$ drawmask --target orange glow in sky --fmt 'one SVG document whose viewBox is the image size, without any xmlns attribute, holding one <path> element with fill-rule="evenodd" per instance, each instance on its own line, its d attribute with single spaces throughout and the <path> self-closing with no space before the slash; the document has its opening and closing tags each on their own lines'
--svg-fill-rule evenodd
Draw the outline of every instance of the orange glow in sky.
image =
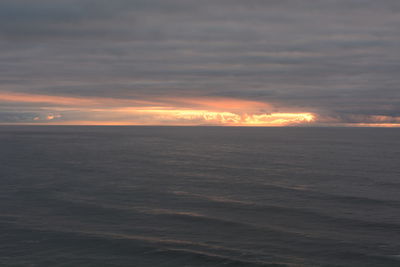
<svg viewBox="0 0 400 267">
<path fill-rule="evenodd" d="M 68 106 L 77 107 L 81 106 L 85 107 L 90 106 L 121 106 L 132 105 L 146 105 L 155 104 L 155 102 L 141 100 L 127 99 L 108 98 L 94 97 L 71 97 L 61 96 L 43 95 L 23 93 L 0 92 L 0 102 L 30 103 L 47 104 L 58 106 Z"/>
<path fill-rule="evenodd" d="M 0 103 L 24 103 L 40 111 L 39 114 L 20 124 L 94 125 L 205 125 L 228 126 L 285 126 L 310 125 L 322 122 L 316 113 L 311 112 L 297 111 L 292 109 L 278 108 L 268 103 L 257 101 L 218 97 L 209 97 L 187 98 L 183 97 L 142 99 L 143 98 L 131 99 L 96 97 L 81 97 L 59 96 L 4 92 L 0 92 Z M 400 119 L 384 116 L 372 116 L 370 123 L 361 123 L 342 124 L 343 126 L 380 127 L 398 127 Z M 74 116 L 69 115 L 74 112 Z"/>
<path fill-rule="evenodd" d="M 264 113 L 258 114 L 251 114 L 245 113 L 241 114 L 225 111 L 192 110 L 190 109 L 171 109 L 167 110 L 153 109 L 142 109 L 140 110 L 131 110 L 132 114 L 150 114 L 153 118 L 153 119 L 161 124 L 169 124 L 175 121 L 179 124 L 184 125 L 213 125 L 236 126 L 280 126 L 295 125 L 303 123 L 310 123 L 315 119 L 314 115 L 310 113 L 274 113 L 268 114 Z"/>
<path fill-rule="evenodd" d="M 295 125 L 314 122 L 315 117 L 312 113 L 267 112 L 273 108 L 267 103 L 256 101 L 217 97 L 186 98 L 182 97 L 153 99 L 150 101 L 146 99 L 126 99 L 91 97 L 74 97 L 42 95 L 23 93 L 0 92 L 0 102 L 27 103 L 34 105 L 42 110 L 44 114 L 33 117 L 31 123 L 40 124 L 79 124 L 102 125 L 211 125 L 234 126 L 278 126 Z M 72 111 L 81 113 L 81 118 L 66 119 L 64 114 Z"/>
</svg>

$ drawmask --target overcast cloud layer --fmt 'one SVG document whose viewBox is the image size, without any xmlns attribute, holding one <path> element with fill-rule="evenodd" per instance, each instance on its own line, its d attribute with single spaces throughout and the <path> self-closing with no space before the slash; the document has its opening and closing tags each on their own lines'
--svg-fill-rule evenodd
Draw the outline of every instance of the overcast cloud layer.
<svg viewBox="0 0 400 267">
<path fill-rule="evenodd" d="M 68 109 L 36 101 L 2 101 L 1 94 L 41 95 L 88 99 L 96 98 L 150 101 L 164 99 L 185 98 L 241 99 L 266 103 L 274 108 L 264 112 L 310 112 L 318 115 L 317 124 L 364 123 L 400 123 L 400 1 L 395 0 L 220 0 L 0 0 L 0 123 L 25 123 L 49 120 L 69 121 L 78 120 L 98 120 L 91 113 L 78 108 Z"/>
</svg>

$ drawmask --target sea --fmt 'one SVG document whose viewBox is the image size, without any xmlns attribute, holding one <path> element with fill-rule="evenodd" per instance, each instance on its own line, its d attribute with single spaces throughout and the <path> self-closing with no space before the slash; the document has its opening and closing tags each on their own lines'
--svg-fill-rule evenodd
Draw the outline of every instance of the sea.
<svg viewBox="0 0 400 267">
<path fill-rule="evenodd" d="M 331 266 L 400 266 L 400 129 L 396 128 L 226 127 L 65 126 L 0 126 L 0 266 L 152 266 L 186 266 Z"/>
</svg>

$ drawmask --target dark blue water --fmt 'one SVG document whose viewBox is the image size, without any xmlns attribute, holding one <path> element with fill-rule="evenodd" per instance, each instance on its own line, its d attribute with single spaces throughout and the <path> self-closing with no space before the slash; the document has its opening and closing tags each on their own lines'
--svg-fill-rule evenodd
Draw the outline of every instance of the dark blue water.
<svg viewBox="0 0 400 267">
<path fill-rule="evenodd" d="M 206 127 L 32 127 L 2 126 L 0 133 L 0 266 L 400 266 L 400 129 L 344 128 L 228 128 Z"/>
</svg>

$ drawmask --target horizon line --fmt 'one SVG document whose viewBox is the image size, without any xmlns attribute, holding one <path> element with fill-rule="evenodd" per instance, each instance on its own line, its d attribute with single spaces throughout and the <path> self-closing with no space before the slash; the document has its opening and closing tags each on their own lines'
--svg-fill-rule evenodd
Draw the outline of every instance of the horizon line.
<svg viewBox="0 0 400 267">
<path fill-rule="evenodd" d="M 74 127 L 209 127 L 232 128 L 400 128 L 400 124 L 387 126 L 383 125 L 283 125 L 279 126 L 277 125 L 273 126 L 247 125 L 156 125 L 158 124 L 151 125 L 129 124 L 22 124 L 4 123 L 0 123 L 0 127 L 15 126 L 34 126 L 56 127 L 60 126 L 67 127 L 69 126 Z"/>
</svg>

